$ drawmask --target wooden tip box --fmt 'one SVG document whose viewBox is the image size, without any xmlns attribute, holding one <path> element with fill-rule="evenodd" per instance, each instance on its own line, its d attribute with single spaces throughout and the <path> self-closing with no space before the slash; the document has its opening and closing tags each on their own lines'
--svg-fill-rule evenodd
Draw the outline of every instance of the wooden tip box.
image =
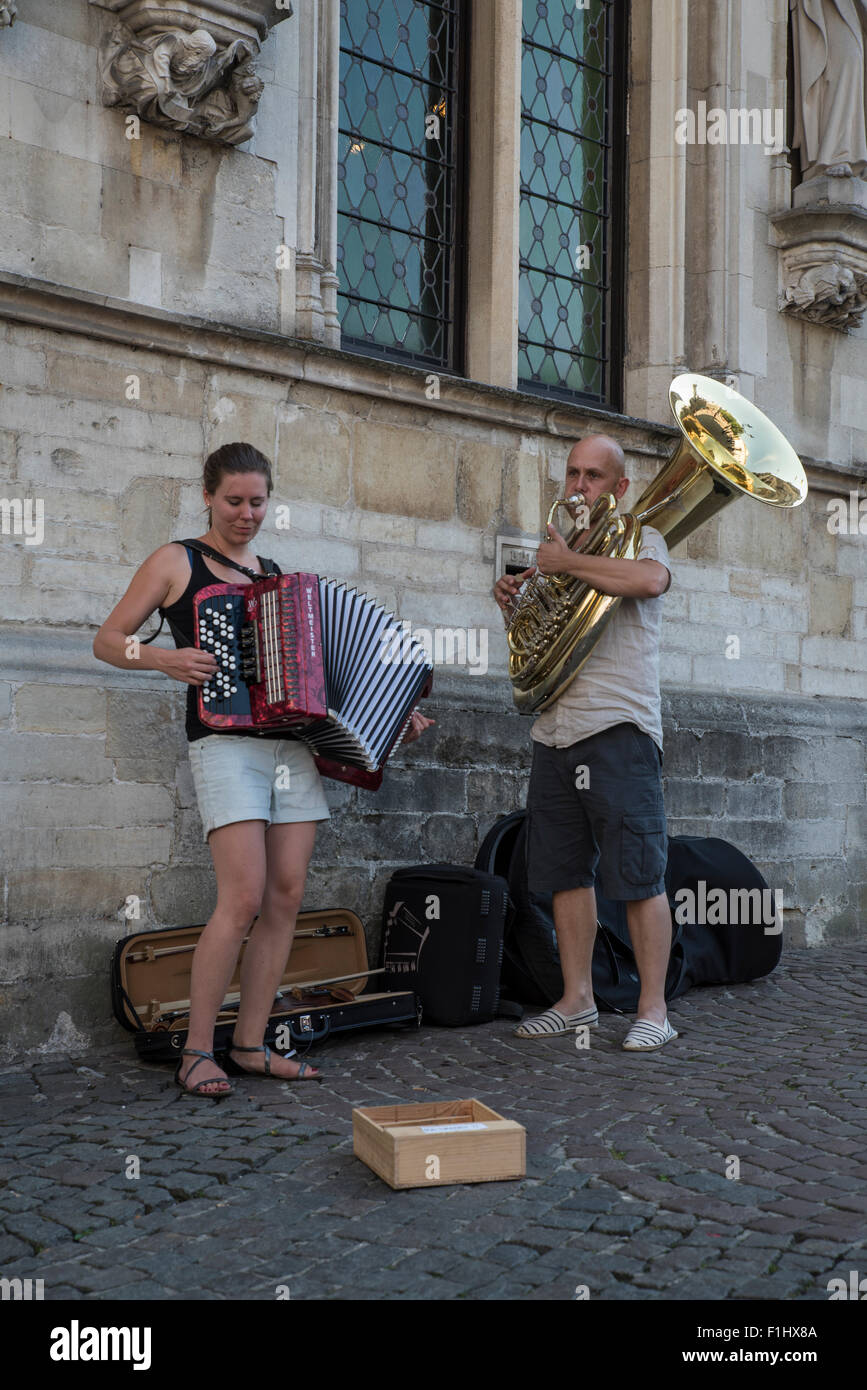
<svg viewBox="0 0 867 1390">
<path fill-rule="evenodd" d="M 475 1098 L 457 1101 L 357 1108 L 353 1109 L 353 1146 L 355 1155 L 394 1189 L 411 1187 L 513 1179 L 526 1176 L 525 1131 L 522 1126 L 503 1117 Z"/>
</svg>

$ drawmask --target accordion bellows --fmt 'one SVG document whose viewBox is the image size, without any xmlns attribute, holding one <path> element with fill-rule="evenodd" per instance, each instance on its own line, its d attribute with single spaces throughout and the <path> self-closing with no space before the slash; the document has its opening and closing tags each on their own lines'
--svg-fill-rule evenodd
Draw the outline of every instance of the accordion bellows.
<svg viewBox="0 0 867 1390">
<path fill-rule="evenodd" d="M 227 583 L 210 585 L 195 594 L 195 645 L 216 655 L 219 670 L 198 692 L 199 718 L 204 725 L 215 730 L 254 729 L 273 733 L 284 729 L 312 749 L 322 773 L 371 787 L 380 785 L 382 765 L 405 733 L 415 704 L 431 687 L 432 669 L 423 646 L 409 637 L 396 643 L 397 621 L 384 607 L 345 584 L 305 573 L 271 576 L 247 585 Z"/>
</svg>

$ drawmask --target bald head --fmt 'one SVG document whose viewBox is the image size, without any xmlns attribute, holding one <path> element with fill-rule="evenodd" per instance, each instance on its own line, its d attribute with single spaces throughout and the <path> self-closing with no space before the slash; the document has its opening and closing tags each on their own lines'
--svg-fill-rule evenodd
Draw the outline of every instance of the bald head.
<svg viewBox="0 0 867 1390">
<path fill-rule="evenodd" d="M 588 435 L 571 447 L 567 461 L 565 487 L 566 497 L 581 492 L 589 505 L 601 494 L 611 492 L 618 501 L 623 497 L 628 487 L 625 456 L 619 443 L 611 437 L 603 434 Z"/>
<path fill-rule="evenodd" d="M 567 468 L 575 459 L 588 463 L 595 462 L 612 471 L 616 482 L 624 477 L 626 464 L 623 450 L 619 443 L 611 437 L 603 434 L 588 435 L 572 447 L 567 462 Z"/>
</svg>

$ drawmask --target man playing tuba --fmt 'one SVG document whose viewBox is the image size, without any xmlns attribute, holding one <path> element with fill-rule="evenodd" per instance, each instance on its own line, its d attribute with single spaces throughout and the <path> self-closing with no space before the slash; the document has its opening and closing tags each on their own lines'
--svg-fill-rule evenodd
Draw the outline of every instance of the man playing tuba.
<svg viewBox="0 0 867 1390">
<path fill-rule="evenodd" d="M 530 891 L 551 892 L 564 986 L 562 997 L 538 1017 L 521 1024 L 515 1036 L 528 1039 L 567 1033 L 582 1025 L 593 1027 L 599 1022 L 592 989 L 591 966 L 597 919 L 594 885 L 597 875 L 606 897 L 624 903 L 641 985 L 637 1017 L 622 1045 L 629 1050 L 654 1050 L 678 1036 L 667 1018 L 664 990 L 672 937 L 671 915 L 664 884 L 668 844 L 661 783 L 662 735 L 659 678 L 659 643 L 663 597 L 671 582 L 668 551 L 661 533 L 645 524 L 635 560 L 589 555 L 571 550 L 552 525 L 535 561 L 542 575 L 563 574 L 577 577 L 602 593 L 622 599 L 587 660 L 560 696 L 534 721 L 531 731 L 534 747 L 528 799 L 528 871 Z M 593 435 L 573 445 L 567 461 L 565 497 L 581 492 L 589 509 L 600 495 L 610 492 L 620 501 L 629 486 L 622 447 L 606 435 Z M 534 570 L 498 579 L 493 595 L 507 617 L 521 586 Z"/>
</svg>

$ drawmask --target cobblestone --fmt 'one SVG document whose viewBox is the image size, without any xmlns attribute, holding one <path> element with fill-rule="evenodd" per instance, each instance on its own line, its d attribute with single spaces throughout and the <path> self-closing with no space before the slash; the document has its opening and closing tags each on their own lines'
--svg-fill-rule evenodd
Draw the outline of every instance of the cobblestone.
<svg viewBox="0 0 867 1390">
<path fill-rule="evenodd" d="M 695 991 L 671 1007 L 681 1038 L 652 1058 L 629 1057 L 619 1046 L 627 1021 L 604 1014 L 590 1050 L 579 1055 L 554 1040 L 522 1046 L 507 1021 L 470 1029 L 342 1036 L 317 1050 L 330 1069 L 321 1086 L 285 1090 L 263 1079 L 245 1080 L 226 1102 L 182 1101 L 162 1069 L 136 1062 L 125 1035 L 97 1056 L 46 1062 L 37 1057 L 0 1076 L 4 1156 L 0 1169 L 0 1276 L 45 1279 L 45 1299 L 274 1299 L 278 1284 L 289 1285 L 292 1299 L 571 1300 L 580 1282 L 602 1299 L 824 1299 L 833 1270 L 867 1269 L 863 1235 L 865 1152 L 864 1070 L 833 1028 L 805 1035 L 791 1027 L 794 1013 L 834 1019 L 841 996 L 848 1001 L 847 1036 L 865 1032 L 864 946 L 840 944 L 831 951 L 790 951 L 772 977 L 750 985 Z M 458 1098 L 474 1094 L 527 1129 L 527 1177 L 523 1180 L 393 1191 L 352 1156 L 351 1111 L 354 1105 Z M 124 1175 L 129 1154 L 140 1158 L 140 1178 Z M 732 1154 L 741 1159 L 741 1178 L 724 1176 Z M 105 1082 L 78 1069 L 88 1066 L 105 1074 Z"/>
</svg>

